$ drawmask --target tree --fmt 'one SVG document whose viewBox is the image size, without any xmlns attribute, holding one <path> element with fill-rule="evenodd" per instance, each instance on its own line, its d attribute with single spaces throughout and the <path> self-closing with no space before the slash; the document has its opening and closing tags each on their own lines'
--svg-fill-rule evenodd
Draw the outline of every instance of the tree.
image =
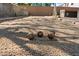
<svg viewBox="0 0 79 59">
<path fill-rule="evenodd" d="M 23 6 L 31 6 L 31 3 L 19 3 L 16 5 Z"/>
<path fill-rule="evenodd" d="M 50 6 L 52 4 L 48 3 L 32 3 L 32 6 Z"/>
<path fill-rule="evenodd" d="M 53 12 L 54 17 L 55 15 L 55 19 L 57 19 L 57 15 L 56 8 L 56 3 L 53 3 L 54 7 Z"/>
</svg>

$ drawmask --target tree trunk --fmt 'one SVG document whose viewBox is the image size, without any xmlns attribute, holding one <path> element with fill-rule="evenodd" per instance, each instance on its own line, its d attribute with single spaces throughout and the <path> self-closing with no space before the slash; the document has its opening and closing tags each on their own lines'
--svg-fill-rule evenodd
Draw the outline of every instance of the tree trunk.
<svg viewBox="0 0 79 59">
<path fill-rule="evenodd" d="M 57 19 L 57 15 L 56 8 L 56 3 L 54 3 L 53 15 L 55 16 L 55 19 Z"/>
</svg>

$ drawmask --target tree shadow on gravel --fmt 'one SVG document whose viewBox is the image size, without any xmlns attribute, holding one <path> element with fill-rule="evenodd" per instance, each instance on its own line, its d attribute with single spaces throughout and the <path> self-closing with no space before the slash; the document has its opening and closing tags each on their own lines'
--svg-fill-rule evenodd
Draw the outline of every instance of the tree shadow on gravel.
<svg viewBox="0 0 79 59">
<path fill-rule="evenodd" d="M 69 55 L 74 56 L 79 56 L 79 44 L 71 41 L 69 41 L 63 38 L 60 39 L 63 40 L 61 41 L 52 41 L 54 40 L 50 41 L 44 41 L 44 40 L 39 42 L 39 41 L 34 42 L 36 41 L 30 41 L 27 43 L 37 44 L 41 45 L 45 45 L 54 46 L 54 47 L 59 49 L 62 50 Z M 59 38 L 57 38 L 59 39 L 61 38 Z"/>
<path fill-rule="evenodd" d="M 79 39 L 78 35 L 79 36 L 78 34 L 72 34 L 63 32 L 58 30 L 52 29 L 47 29 L 37 28 L 32 26 L 31 28 L 31 26 L 29 27 L 25 26 L 27 27 L 18 27 L 10 28 L 6 28 L 6 30 L 14 29 L 14 31 L 19 31 L 17 30 L 20 29 L 25 28 L 26 29 L 27 28 L 33 30 L 39 30 L 37 29 L 42 30 L 46 30 L 50 32 L 55 31 L 56 33 L 60 33 L 68 36 L 64 37 L 60 37 L 58 38 L 62 38 L 75 39 Z M 23 33 L 22 36 L 24 36 Z M 20 31 L 19 33 L 21 33 Z M 17 34 L 16 32 L 15 33 Z M 19 36 L 20 35 L 18 35 L 18 36 Z"/>
<path fill-rule="evenodd" d="M 34 50 L 32 49 L 27 46 L 24 45 L 27 43 L 27 41 L 25 40 L 20 39 L 18 36 L 15 35 L 20 34 L 18 35 L 22 34 L 21 35 L 23 34 L 24 35 L 28 35 L 26 34 L 28 33 L 24 34 L 22 32 L 21 33 L 17 33 L 9 31 L 8 31 L 5 29 L 0 29 L 0 36 L 2 37 L 6 37 L 18 45 L 26 51 L 30 51 L 28 52 L 32 54 L 30 55 L 37 56 L 41 56 L 45 55 L 43 52 L 43 55 L 40 51 Z"/>
<path fill-rule="evenodd" d="M 65 37 L 56 37 L 56 39 L 60 39 L 66 42 L 53 41 L 47 40 L 49 41 L 43 41 L 45 40 L 41 41 L 40 40 L 38 41 L 33 40 L 35 41 L 28 41 L 20 39 L 19 37 L 22 37 L 28 34 L 29 33 L 18 32 L 20 33 L 18 33 L 14 31 L 15 32 L 9 31 L 8 32 L 9 28 L 7 29 L 0 29 L 0 36 L 6 37 L 18 45 L 22 48 L 27 51 L 29 51 L 29 53 L 30 53 L 34 56 L 43 56 L 47 54 L 40 52 L 42 51 L 39 51 L 32 49 L 25 45 L 26 43 L 37 44 L 46 45 L 53 46 L 57 48 L 62 50 L 69 55 L 74 56 L 78 56 L 79 54 L 79 44 L 65 39 Z M 10 28 L 10 29 L 11 29 L 12 28 Z M 19 29 L 20 29 L 20 28 L 19 27 Z M 39 41 L 40 41 L 40 42 L 39 43 Z"/>
<path fill-rule="evenodd" d="M 4 22 L 9 21 L 20 19 L 24 18 L 25 17 L 27 16 L 19 16 L 17 17 L 12 17 L 4 18 L 0 18 L 0 23 Z"/>
</svg>

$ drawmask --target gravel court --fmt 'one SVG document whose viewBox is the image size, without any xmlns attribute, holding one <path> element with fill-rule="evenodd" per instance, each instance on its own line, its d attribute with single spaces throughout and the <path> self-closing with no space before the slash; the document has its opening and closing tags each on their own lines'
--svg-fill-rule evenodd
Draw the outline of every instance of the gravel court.
<svg viewBox="0 0 79 59">
<path fill-rule="evenodd" d="M 0 40 L 1 38 L 0 43 L 1 43 L 0 46 L 1 47 L 0 50 L 0 55 L 5 56 L 7 55 L 8 57 L 8 55 L 13 56 L 30 56 L 28 55 L 35 56 L 67 56 L 72 55 L 70 56 L 75 55 L 73 56 L 77 55 L 75 56 L 79 55 L 79 32 L 78 27 L 73 24 L 73 27 L 72 24 L 64 20 L 65 21 L 53 20 L 51 16 L 40 17 L 36 16 L 32 17 L 34 16 L 29 16 L 31 17 L 26 17 L 18 19 L 8 21 L 4 21 L 0 23 Z M 42 38 L 36 37 L 36 40 L 31 41 L 28 39 L 26 37 L 27 34 L 32 32 L 36 34 L 38 30 L 41 30 L 45 33 L 43 34 L 48 34 L 50 32 L 54 30 L 56 31 L 56 39 L 59 41 L 52 41 L 48 40 L 48 38 L 46 36 Z M 67 21 L 69 19 L 68 17 Z"/>
</svg>

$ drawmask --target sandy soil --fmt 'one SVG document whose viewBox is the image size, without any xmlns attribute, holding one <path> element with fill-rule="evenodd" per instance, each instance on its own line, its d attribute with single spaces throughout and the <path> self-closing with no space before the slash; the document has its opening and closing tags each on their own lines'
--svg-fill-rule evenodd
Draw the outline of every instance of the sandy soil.
<svg viewBox="0 0 79 59">
<path fill-rule="evenodd" d="M 6 20 L 5 18 L 5 20 L 1 18 L 0 25 L 0 55 L 3 56 L 30 56 L 28 55 L 35 56 L 70 56 L 68 55 L 75 56 L 79 56 L 79 25 L 78 25 L 79 23 L 78 22 L 74 24 L 75 21 L 77 21 L 69 18 L 68 17 L 66 21 L 66 18 L 63 18 L 63 20 L 55 20 L 51 17 L 53 16 L 31 16 L 29 17 L 21 17 L 11 18 Z M 35 40 L 31 41 L 30 40 L 26 38 L 26 36 L 28 33 L 32 33 L 36 34 L 39 31 L 43 31 L 44 33 L 44 37 L 40 38 L 36 36 L 35 35 Z M 53 41 L 53 40 L 51 41 L 47 38 L 47 34 L 53 31 L 54 31 L 56 32 L 56 37 L 54 38 L 58 40 L 57 41 Z"/>
</svg>

